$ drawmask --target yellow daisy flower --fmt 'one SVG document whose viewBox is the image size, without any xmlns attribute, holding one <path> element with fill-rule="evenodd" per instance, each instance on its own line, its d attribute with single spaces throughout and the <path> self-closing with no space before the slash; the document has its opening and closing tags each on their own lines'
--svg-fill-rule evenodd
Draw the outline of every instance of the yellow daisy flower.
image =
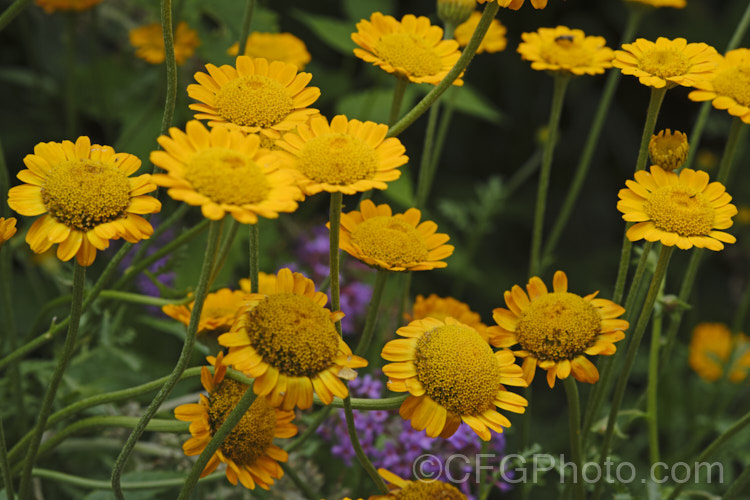
<svg viewBox="0 0 750 500">
<path fill-rule="evenodd" d="M 447 263 L 442 260 L 453 254 L 454 246 L 445 244 L 449 239 L 448 234 L 436 233 L 437 225 L 431 221 L 420 222 L 421 212 L 414 207 L 401 214 L 392 215 L 392 210 L 387 204 L 375 205 L 371 200 L 364 200 L 360 205 L 360 211 L 354 211 L 341 215 L 340 248 L 368 265 L 393 271 L 410 271 L 427 270 L 446 267 Z"/>
<path fill-rule="evenodd" d="M 627 2 L 640 5 L 658 8 L 658 7 L 662 7 L 683 8 L 686 6 L 686 0 L 624 0 Z"/>
<path fill-rule="evenodd" d="M 711 100 L 714 107 L 723 110 L 727 110 L 730 115 L 740 117 L 744 123 L 750 124 L 750 49 L 742 48 L 727 52 L 725 56 L 719 56 L 717 68 L 709 79 L 698 82 L 693 86 L 697 88 L 688 95 L 689 99 L 700 102 Z"/>
<path fill-rule="evenodd" d="M 379 67 L 387 72 L 415 83 L 427 83 L 436 84 L 440 82 L 454 65 L 460 56 L 456 40 L 443 40 L 443 30 L 438 26 L 432 25 L 427 17 L 408 14 L 399 21 L 391 16 L 376 12 L 371 15 L 370 20 L 362 20 L 356 24 L 358 31 L 350 36 L 360 48 L 354 49 L 354 55 Z M 452 84 L 463 85 L 463 81 L 459 78 Z"/>
<path fill-rule="evenodd" d="M 286 268 L 278 271 L 275 290 L 270 295 L 252 294 L 248 304 L 240 313 L 230 332 L 219 337 L 220 344 L 230 349 L 224 361 L 256 379 L 253 388 L 257 395 L 266 396 L 272 406 L 290 410 L 297 406 L 301 409 L 310 408 L 314 391 L 326 405 L 336 396 L 344 399 L 349 391 L 340 378 L 352 379 L 357 375 L 352 369 L 368 365 L 366 360 L 354 355 L 335 330 L 335 323 L 345 315 L 340 311 L 332 312 L 323 306 L 327 303 L 326 294 L 316 291 L 313 281 Z"/>
<path fill-rule="evenodd" d="M 298 207 L 297 201 L 303 198 L 297 185 L 294 173 L 285 168 L 279 155 L 259 147 L 260 139 L 257 134 L 246 135 L 237 130 L 231 130 L 225 127 L 214 127 L 210 131 L 200 122 L 194 120 L 187 123 L 185 133 L 174 127 L 169 130 L 170 136 L 161 136 L 157 140 L 164 150 L 152 151 L 150 161 L 168 172 L 152 176 L 155 183 L 168 189 L 168 193 L 172 198 L 201 208 L 204 218 L 219 220 L 229 213 L 240 223 L 255 224 L 260 216 L 267 218 L 277 218 L 280 212 L 292 212 Z"/>
<path fill-rule="evenodd" d="M 306 122 L 309 117 L 318 113 L 316 109 L 307 108 L 320 97 L 320 89 L 307 86 L 313 76 L 308 73 L 298 73 L 296 65 L 245 56 L 239 56 L 236 60 L 236 67 L 225 65 L 218 67 L 211 64 L 206 65 L 207 73 L 197 72 L 194 76 L 198 84 L 188 85 L 188 95 L 200 103 L 189 104 L 190 109 L 197 111 L 195 119 L 208 119 L 210 126 L 222 125 L 248 133 L 262 133 L 274 139 L 280 138 L 280 131 L 289 131 Z"/>
<path fill-rule="evenodd" d="M 268 295 L 274 292 L 276 285 L 276 275 L 262 272 L 259 272 L 259 280 L 258 293 Z M 251 280 L 248 278 L 244 278 L 239 281 L 240 289 L 247 294 L 252 293 L 251 284 Z"/>
<path fill-rule="evenodd" d="M 532 70 L 549 71 L 578 75 L 588 74 L 592 75 L 601 73 L 612 66 L 613 51 L 607 47 L 605 39 L 599 36 L 586 36 L 582 30 L 569 28 L 564 26 L 558 26 L 554 28 L 541 28 L 536 32 L 522 34 L 523 41 L 518 47 L 518 51 L 524 60 L 531 61 Z"/>
<path fill-rule="evenodd" d="M 17 230 L 16 225 L 17 219 L 13 217 L 8 218 L 0 217 L 0 247 L 12 237 L 16 234 Z"/>
<path fill-rule="evenodd" d="M 683 38 L 678 38 L 671 40 L 660 36 L 655 43 L 639 37 L 634 43 L 621 45 L 623 50 L 616 50 L 613 66 L 620 68 L 623 74 L 637 76 L 641 84 L 656 88 L 672 88 L 678 85 L 689 86 L 695 86 L 697 82 L 709 78 L 716 67 L 719 56 L 714 48 L 704 43 L 689 43 Z"/>
<path fill-rule="evenodd" d="M 689 146 L 686 134 L 679 131 L 673 132 L 669 129 L 659 131 L 659 133 L 651 136 L 648 147 L 649 155 L 653 163 L 668 171 L 672 171 L 680 168 L 686 160 L 689 150 Z"/>
<path fill-rule="evenodd" d="M 451 437 L 463 421 L 485 441 L 491 439 L 490 429 L 498 433 L 511 425 L 510 421 L 497 411 L 496 407 L 516 413 L 524 413 L 527 402 L 524 398 L 506 390 L 503 384 L 526 387 L 521 367 L 515 364 L 513 353 L 505 349 L 493 353 L 487 341 L 474 329 L 450 317 L 443 321 L 433 318 L 418 319 L 397 330 L 397 334 L 406 338 L 389 341 L 383 348 L 381 356 L 386 360 L 395 362 L 383 366 L 383 373 L 389 377 L 387 386 L 392 391 L 410 393 L 398 412 L 406 420 L 410 420 L 413 428 L 418 431 L 425 430 L 429 437 Z"/>
<path fill-rule="evenodd" d="M 451 317 L 468 326 L 478 331 L 484 337 L 487 327 L 481 320 L 481 316 L 477 313 L 471 310 L 468 305 L 451 297 L 440 297 L 435 294 L 431 294 L 426 298 L 421 295 L 417 295 L 411 314 L 405 313 L 404 316 L 407 321 L 422 319 L 429 317 L 441 320 Z"/>
<path fill-rule="evenodd" d="M 136 50 L 135 55 L 151 64 L 162 64 L 166 58 L 162 26 L 161 23 L 154 23 L 129 30 L 129 42 Z M 186 22 L 179 22 L 174 32 L 174 47 L 176 63 L 180 65 L 193 55 L 200 42 L 197 32 L 189 28 Z"/>
<path fill-rule="evenodd" d="M 253 32 L 247 37 L 244 55 L 254 58 L 264 58 L 269 61 L 281 61 L 286 63 L 295 65 L 299 71 L 304 70 L 305 65 L 310 62 L 311 56 L 302 40 L 290 33 L 269 33 Z M 238 55 L 239 51 L 239 43 L 236 43 L 227 50 L 227 54 L 234 56 Z"/>
<path fill-rule="evenodd" d="M 292 154 L 288 161 L 302 174 L 298 182 L 307 196 L 323 191 L 350 194 L 376 189 L 387 189 L 387 182 L 398 179 L 402 173 L 398 168 L 408 162 L 408 157 L 404 155 L 405 148 L 397 138 L 386 138 L 388 126 L 367 121 L 349 120 L 343 115 L 337 115 L 330 122 L 322 116 L 313 117 L 308 125 L 300 125 L 295 133 L 284 134 L 283 140 L 277 141 L 276 145 Z"/>
<path fill-rule="evenodd" d="M 725 369 L 731 370 L 727 380 L 736 383 L 742 382 L 750 372 L 750 339 L 741 332 L 734 336 L 726 325 L 719 323 L 700 323 L 694 328 L 689 348 L 689 366 L 707 381 L 714 382 L 721 378 Z M 731 367 L 726 366 L 735 350 L 738 356 Z"/>
<path fill-rule="evenodd" d="M 217 451 L 213 455 L 202 472 L 201 477 L 211 474 L 222 463 L 227 464 L 226 477 L 234 486 L 239 482 L 248 489 L 254 489 L 257 485 L 265 490 L 284 474 L 279 462 L 286 462 L 288 458 L 287 452 L 273 444 L 273 438 L 288 438 L 297 434 L 297 426 L 291 423 L 295 413 L 270 407 L 264 398 L 257 398 Z M 183 450 L 188 457 L 201 454 L 205 447 L 247 390 L 247 385 L 225 377 L 227 368 L 222 362 L 223 352 L 216 357 L 207 358 L 215 368 L 213 376 L 205 365 L 201 371 L 201 382 L 209 396 L 200 395 L 200 403 L 181 405 L 174 410 L 176 419 L 190 423 L 191 438 L 183 444 Z"/>
<path fill-rule="evenodd" d="M 162 204 L 153 197 L 143 195 L 157 189 L 150 175 L 145 174 L 132 178 L 128 177 L 139 169 L 141 162 L 137 157 L 126 153 L 115 153 L 110 146 L 92 145 L 88 137 L 82 136 L 74 143 L 70 141 L 41 143 L 35 146 L 34 153 L 26 156 L 23 160 L 28 169 L 20 171 L 17 176 L 24 184 L 11 188 L 8 193 L 8 204 L 14 211 L 27 216 L 44 215 L 35 221 L 27 233 L 26 239 L 35 253 L 42 253 L 58 243 L 57 257 L 64 262 L 76 256 L 79 265 L 89 266 L 94 262 L 97 250 L 105 250 L 109 245 L 109 240 L 122 238 L 132 243 L 149 238 L 154 231 L 149 222 L 138 214 L 158 213 Z"/>
<path fill-rule="evenodd" d="M 580 382 L 595 383 L 599 378 L 598 370 L 584 355 L 612 355 L 616 350 L 614 343 L 625 338 L 624 332 L 629 326 L 628 322 L 618 318 L 625 312 L 624 308 L 609 300 L 596 298 L 597 292 L 582 297 L 568 291 L 568 281 L 565 272 L 557 271 L 553 278 L 553 292 L 549 292 L 543 281 L 537 277 L 532 277 L 526 286 L 527 293 L 517 284 L 503 294 L 508 309 L 498 308 L 493 310 L 493 317 L 498 325 L 488 328 L 492 346 L 506 348 L 517 344 L 522 348 L 512 353 L 524 359 L 522 367 L 525 379 L 530 384 L 534 377 L 537 366 L 547 371 L 547 381 L 550 387 L 554 387 L 556 378 L 565 379 L 571 374 Z"/>
<path fill-rule="evenodd" d="M 726 229 L 732 226 L 731 217 L 737 214 L 737 208 L 730 202 L 732 198 L 725 190 L 724 186 L 718 182 L 709 183 L 709 177 L 706 172 L 684 169 L 678 174 L 666 171 L 655 164 L 648 173 L 644 170 L 635 173 L 635 180 L 625 181 L 628 187 L 619 191 L 617 209 L 624 214 L 623 219 L 630 222 L 637 222 L 625 233 L 632 242 L 642 239 L 649 241 L 660 241 L 664 245 L 687 249 L 695 247 L 718 251 L 724 248 L 723 243 L 735 243 L 735 237 L 717 229 Z"/>
<path fill-rule="evenodd" d="M 242 290 L 232 290 L 225 288 L 206 296 L 198 327 L 197 334 L 206 333 L 217 334 L 229 331 L 239 311 L 247 301 L 249 293 Z M 188 326 L 194 302 L 187 305 L 164 305 L 161 310 L 167 315 Z"/>
<path fill-rule="evenodd" d="M 524 0 L 497 0 L 500 7 L 509 8 L 513 10 L 519 10 L 522 5 L 524 4 Z M 548 0 L 531 0 L 532 6 L 536 9 L 542 9 L 547 6 Z M 495 0 L 476 0 L 481 4 L 493 1 Z"/>
<path fill-rule="evenodd" d="M 478 54 L 485 52 L 492 53 L 499 52 L 505 50 L 507 43 L 506 35 L 507 29 L 497 19 L 493 19 L 487 32 L 480 44 L 476 52 Z M 467 21 L 457 26 L 454 32 L 454 37 L 461 48 L 466 47 L 479 22 L 482 15 L 480 11 L 474 11 Z"/>
<path fill-rule="evenodd" d="M 102 2 L 104 0 L 36 0 L 36 4 L 44 9 L 46 13 L 51 13 L 58 10 L 69 11 L 81 11 L 86 10 Z"/>
<path fill-rule="evenodd" d="M 389 489 L 391 497 L 373 497 L 377 498 L 416 499 L 467 500 L 467 497 L 453 485 L 437 480 L 421 480 L 411 481 L 405 480 L 393 473 L 383 468 L 379 468 L 378 472 L 382 478 L 386 480 L 389 484 Z"/>
</svg>

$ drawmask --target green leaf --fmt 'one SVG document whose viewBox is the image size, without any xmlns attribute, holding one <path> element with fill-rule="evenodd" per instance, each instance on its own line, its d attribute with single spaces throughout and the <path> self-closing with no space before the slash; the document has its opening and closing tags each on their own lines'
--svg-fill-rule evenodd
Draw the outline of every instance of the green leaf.
<svg viewBox="0 0 750 500">
<path fill-rule="evenodd" d="M 466 84 L 461 87 L 453 87 L 447 91 L 441 99 L 442 103 L 451 103 L 455 108 L 455 110 L 465 114 L 488 121 L 494 124 L 500 124 L 506 120 L 504 114 L 488 99 L 483 95 Z M 431 90 L 433 86 L 419 86 L 418 91 L 425 94 Z"/>
<path fill-rule="evenodd" d="M 336 105 L 336 114 L 344 114 L 350 119 L 369 120 L 378 123 L 388 123 L 392 99 L 393 99 L 393 89 L 384 89 L 380 88 L 358 92 L 352 92 L 342 97 Z M 407 110 L 411 108 L 415 97 L 415 89 L 416 85 L 409 85 L 405 92 L 402 104 L 402 116 Z"/>
<path fill-rule="evenodd" d="M 291 15 L 310 29 L 324 42 L 334 49 L 346 55 L 353 55 L 354 43 L 351 39 L 351 34 L 356 31 L 355 24 L 350 21 L 333 18 L 325 16 L 315 15 L 296 9 L 291 11 Z"/>
</svg>

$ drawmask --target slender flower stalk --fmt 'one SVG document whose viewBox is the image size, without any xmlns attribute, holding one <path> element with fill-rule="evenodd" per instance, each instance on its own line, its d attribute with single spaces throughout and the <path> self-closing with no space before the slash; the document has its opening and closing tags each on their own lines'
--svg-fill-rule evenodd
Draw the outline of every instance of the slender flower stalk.
<svg viewBox="0 0 750 500">
<path fill-rule="evenodd" d="M 409 82 L 407 78 L 396 77 L 396 83 L 393 96 L 392 101 L 388 124 L 390 128 L 396 123 L 399 117 L 405 92 Z"/>
<path fill-rule="evenodd" d="M 166 97 L 160 132 L 161 136 L 167 134 L 169 128 L 172 124 L 176 102 L 177 90 L 177 66 L 174 45 L 174 39 L 172 15 L 172 4 L 171 0 L 161 0 L 161 19 L 165 51 L 166 78 L 167 82 L 166 89 Z M 153 173 L 157 173 L 157 168 L 155 164 L 153 167 Z"/>
<path fill-rule="evenodd" d="M 658 417 L 658 390 L 659 368 L 659 352 L 661 341 L 663 318 L 662 306 L 657 306 L 654 310 L 652 323 L 651 340 L 649 355 L 649 363 L 647 393 L 647 416 L 649 451 L 650 463 L 652 466 L 660 461 Z"/>
<path fill-rule="evenodd" d="M 259 228 L 257 223 L 255 224 L 250 224 L 249 233 L 249 263 L 251 286 L 251 293 L 258 293 L 259 281 L 259 262 L 260 258 L 259 241 Z"/>
<path fill-rule="evenodd" d="M 2 470 L 2 476 L 3 478 L 5 495 L 7 500 L 15 500 L 15 493 L 12 481 L 12 477 L 9 465 L 5 434 L 2 419 L 0 419 L 0 466 Z"/>
<path fill-rule="evenodd" d="M 99 480 L 95 480 L 51 470 L 35 468 L 32 473 L 33 476 L 94 490 L 106 490 L 110 486 L 108 481 Z M 145 490 L 156 489 L 179 486 L 183 484 L 184 478 L 169 479 L 146 481 L 135 481 L 122 483 L 123 490 Z M 225 477 L 224 473 L 218 472 L 200 479 L 201 484 L 215 481 Z"/>
<path fill-rule="evenodd" d="M 356 455 L 360 463 L 377 487 L 381 494 L 388 495 L 388 489 L 385 483 L 365 453 L 362 447 L 357 434 L 352 411 L 352 406 L 351 397 L 347 396 L 343 401 L 346 420 L 346 425 L 349 436 Z"/>
<path fill-rule="evenodd" d="M 340 192 L 331 193 L 330 207 L 329 256 L 329 266 L 330 282 L 331 304 L 332 310 L 336 311 L 340 310 L 340 229 L 341 212 L 343 200 L 343 194 Z M 341 321 L 337 321 L 335 325 L 340 336 L 342 333 Z"/>
<path fill-rule="evenodd" d="M 740 475 L 732 483 L 722 498 L 725 500 L 733 500 L 741 498 L 740 495 L 747 491 L 747 488 L 750 483 L 750 465 L 748 465 Z"/>
<path fill-rule="evenodd" d="M 247 47 L 247 40 L 249 36 L 256 3 L 256 0 L 247 0 L 240 33 L 240 38 L 238 43 L 239 49 L 239 55 L 245 55 Z"/>
<path fill-rule="evenodd" d="M 569 407 L 569 429 L 572 461 L 575 465 L 574 470 L 575 472 L 572 479 L 574 496 L 575 500 L 583 500 L 585 496 L 584 483 L 581 479 L 582 475 L 582 467 L 583 463 L 582 459 L 580 417 L 580 408 L 579 395 L 576 382 L 574 377 L 570 376 L 563 380 Z"/>
<path fill-rule="evenodd" d="M 362 335 L 354 352 L 354 355 L 365 356 L 371 343 L 377 320 L 379 308 L 386 282 L 391 272 L 383 269 L 378 269 L 376 273 L 376 278 L 371 298 L 369 303 Z"/>
<path fill-rule="evenodd" d="M 7 7 L 0 15 L 0 31 L 6 27 L 17 15 L 21 13 L 26 6 L 32 1 L 30 0 L 15 0 L 12 4 Z"/>
</svg>

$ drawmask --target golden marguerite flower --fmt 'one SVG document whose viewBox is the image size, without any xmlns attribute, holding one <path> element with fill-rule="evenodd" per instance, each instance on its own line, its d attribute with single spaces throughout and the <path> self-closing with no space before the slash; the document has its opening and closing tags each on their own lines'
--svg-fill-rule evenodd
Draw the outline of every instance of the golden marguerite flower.
<svg viewBox="0 0 750 500">
<path fill-rule="evenodd" d="M 727 110 L 730 115 L 741 118 L 744 123 L 750 124 L 750 49 L 741 48 L 727 52 L 725 56 L 719 58 L 719 64 L 715 71 L 709 79 L 698 82 L 693 86 L 697 88 L 688 95 L 689 99 L 700 102 L 711 100 L 714 107 L 723 110 Z"/>
<path fill-rule="evenodd" d="M 426 298 L 421 295 L 417 296 L 413 306 L 411 314 L 406 313 L 404 316 L 407 321 L 422 319 L 429 317 L 441 320 L 451 317 L 477 330 L 484 337 L 487 327 L 481 320 L 481 316 L 477 313 L 471 310 L 468 305 L 451 297 L 440 297 L 435 294 L 431 294 Z"/>
<path fill-rule="evenodd" d="M 653 164 L 655 164 L 668 171 L 672 171 L 680 168 L 686 160 L 689 150 L 689 146 L 686 134 L 680 131 L 673 132 L 669 129 L 659 131 L 659 133 L 651 136 L 648 147 L 649 155 Z"/>
<path fill-rule="evenodd" d="M 505 50 L 507 43 L 506 35 L 507 29 L 497 19 L 493 19 L 488 30 L 475 53 L 479 54 L 484 52 L 491 53 L 499 52 Z M 461 47 L 466 47 L 479 22 L 482 15 L 479 11 L 474 11 L 467 21 L 457 26 L 454 32 L 454 37 Z"/>
<path fill-rule="evenodd" d="M 684 8 L 686 5 L 686 0 L 624 0 L 632 4 L 645 6 L 658 8 L 659 7 Z"/>
<path fill-rule="evenodd" d="M 320 89 L 307 86 L 313 76 L 309 73 L 298 72 L 297 66 L 288 63 L 244 56 L 236 58 L 236 67 L 225 65 L 220 67 L 210 64 L 205 65 L 208 73 L 197 72 L 194 76 L 198 84 L 188 85 L 188 95 L 200 103 L 189 104 L 190 109 L 197 111 L 195 119 L 208 119 L 210 126 L 222 125 L 248 133 L 262 133 L 274 139 L 280 138 L 280 131 L 289 131 L 306 122 L 309 117 L 318 113 L 317 109 L 307 108 L 320 97 Z"/>
<path fill-rule="evenodd" d="M 271 407 L 264 398 L 257 398 L 236 426 L 211 458 L 202 472 L 201 477 L 211 474 L 222 463 L 226 464 L 226 477 L 235 486 L 238 481 L 249 490 L 257 486 L 266 489 L 284 475 L 279 462 L 287 462 L 288 453 L 272 443 L 274 438 L 288 438 L 297 434 L 297 427 L 292 422 L 295 413 Z M 200 403 L 181 405 L 174 410 L 176 419 L 192 423 L 189 429 L 192 436 L 182 447 L 187 456 L 199 455 L 248 389 L 247 385 L 225 377 L 227 366 L 222 364 L 223 352 L 216 357 L 206 358 L 214 367 L 214 375 L 205 365 L 201 370 L 201 381 L 209 397 L 200 393 Z"/>
<path fill-rule="evenodd" d="M 229 331 L 239 311 L 246 302 L 249 293 L 242 290 L 232 290 L 225 288 L 206 295 L 200 319 L 197 333 L 218 334 Z M 167 315 L 188 326 L 194 302 L 185 305 L 176 305 L 172 304 L 163 306 L 162 311 Z"/>
<path fill-rule="evenodd" d="M 130 43 L 136 50 L 135 55 L 151 64 L 160 64 L 164 62 L 166 57 L 162 26 L 161 23 L 153 23 L 129 30 L 129 37 Z M 201 44 L 196 31 L 189 28 L 185 21 L 178 23 L 174 33 L 174 47 L 176 63 L 180 65 L 193 55 L 196 48 Z"/>
<path fill-rule="evenodd" d="M 238 130 L 231 130 L 225 127 L 214 127 L 210 131 L 200 122 L 194 120 L 187 123 L 185 132 L 175 127 L 169 129 L 169 136 L 161 136 L 157 140 L 164 150 L 151 152 L 150 161 L 168 172 L 152 176 L 155 183 L 168 189 L 167 193 L 173 198 L 201 208 L 203 215 L 208 219 L 219 220 L 229 213 L 240 223 L 255 224 L 259 216 L 267 218 L 277 218 L 280 212 L 292 212 L 298 207 L 297 201 L 303 198 L 296 184 L 295 174 L 284 167 L 282 159 L 277 153 L 260 148 L 260 137 L 256 134 L 245 135 Z"/>
<path fill-rule="evenodd" d="M 269 33 L 253 32 L 247 37 L 244 55 L 253 58 L 264 58 L 269 61 L 281 61 L 286 63 L 295 65 L 299 71 L 304 70 L 305 65 L 310 62 L 311 56 L 302 40 L 290 33 Z M 235 42 L 227 51 L 228 55 L 238 56 L 239 48 L 239 43 Z"/>
<path fill-rule="evenodd" d="M 398 138 L 386 138 L 388 126 L 368 121 L 349 120 L 343 115 L 337 115 L 330 122 L 323 116 L 312 117 L 309 124 L 300 125 L 295 132 L 285 134 L 283 140 L 277 141 L 276 145 L 292 154 L 288 161 L 302 174 L 298 182 L 307 196 L 323 191 L 350 194 L 377 189 L 387 189 L 387 182 L 398 179 L 402 173 L 398 168 L 408 162 L 408 157 L 404 155 L 405 149 Z"/>
<path fill-rule="evenodd" d="M 726 325 L 719 323 L 700 323 L 694 328 L 689 348 L 689 366 L 706 380 L 712 382 L 719 380 L 723 375 L 726 369 L 729 369 L 728 380 L 735 383 L 743 382 L 750 371 L 750 339 L 741 332 L 734 336 Z M 727 364 L 733 355 L 736 357 L 732 366 L 728 368 Z"/>
<path fill-rule="evenodd" d="M 375 205 L 371 200 L 364 200 L 360 205 L 360 211 L 354 211 L 341 215 L 340 248 L 368 265 L 392 271 L 410 271 L 427 270 L 446 267 L 447 263 L 442 260 L 453 254 L 454 246 L 445 244 L 449 239 L 448 234 L 436 233 L 438 225 L 431 221 L 420 222 L 421 212 L 414 207 L 401 214 L 392 215 L 392 210 L 387 204 Z"/>
<path fill-rule="evenodd" d="M 324 307 L 327 301 L 326 294 L 316 291 L 313 281 L 286 268 L 278 272 L 275 290 L 270 295 L 251 294 L 248 305 L 243 308 L 230 332 L 219 337 L 220 344 L 230 349 L 223 363 L 232 365 L 255 379 L 253 389 L 258 396 L 266 396 L 272 406 L 290 410 L 296 406 L 303 409 L 311 407 L 314 391 L 326 405 L 336 396 L 344 399 L 349 391 L 340 378 L 351 379 L 357 375 L 352 369 L 368 365 L 366 360 L 354 355 L 336 331 L 335 325 L 344 315 L 341 311 L 332 312 Z"/>
<path fill-rule="evenodd" d="M 621 45 L 623 50 L 616 50 L 613 66 L 620 68 L 623 74 L 637 76 L 641 84 L 656 88 L 672 88 L 678 85 L 690 87 L 700 81 L 710 77 L 717 66 L 719 56 L 714 48 L 704 43 L 689 43 L 683 38 L 670 39 L 660 37 L 654 42 L 641 38 L 630 44 Z"/>
<path fill-rule="evenodd" d="M 709 176 L 706 172 L 683 168 L 679 174 L 664 170 L 655 164 L 648 172 L 644 170 L 635 173 L 635 180 L 626 181 L 627 188 L 619 190 L 617 209 L 623 213 L 623 220 L 636 223 L 625 233 L 630 241 L 645 239 L 649 241 L 658 241 L 667 246 L 676 246 L 681 249 L 696 247 L 718 251 L 724 248 L 723 243 L 735 243 L 735 236 L 719 230 L 732 227 L 731 217 L 737 214 L 737 208 L 730 202 L 732 198 L 725 190 L 724 186 L 718 182 L 709 183 Z"/>
<path fill-rule="evenodd" d="M 88 137 L 82 135 L 74 143 L 70 141 L 41 143 L 35 146 L 34 153 L 26 156 L 23 160 L 28 169 L 20 171 L 16 176 L 26 183 L 12 188 L 8 192 L 8 204 L 14 211 L 27 216 L 44 215 L 35 221 L 27 233 L 26 239 L 34 253 L 42 253 L 58 243 L 57 257 L 64 262 L 76 256 L 80 265 L 89 266 L 94 262 L 97 250 L 105 250 L 109 245 L 109 240 L 122 238 L 132 243 L 149 238 L 153 231 L 151 224 L 139 214 L 159 213 L 162 205 L 156 198 L 144 195 L 157 189 L 150 175 L 146 174 L 130 178 L 141 166 L 141 160 L 127 153 L 116 153 L 110 146 L 92 145 Z"/>
<path fill-rule="evenodd" d="M 48 14 L 58 10 L 69 11 L 81 11 L 86 10 L 102 2 L 104 0 L 36 0 L 36 4 L 44 9 Z"/>
<path fill-rule="evenodd" d="M 515 356 L 523 358 L 523 371 L 526 381 L 530 384 L 534 377 L 537 366 L 547 371 L 547 381 L 550 387 L 554 387 L 556 378 L 565 379 L 571 374 L 580 382 L 595 383 L 599 378 L 598 370 L 584 355 L 612 355 L 616 350 L 614 343 L 625 338 L 624 332 L 629 326 L 628 322 L 618 318 L 625 312 L 624 308 L 609 300 L 596 298 L 597 292 L 582 297 L 568 291 L 568 281 L 565 272 L 557 271 L 553 278 L 553 291 L 549 292 L 543 281 L 537 277 L 532 277 L 526 286 L 526 293 L 519 285 L 514 285 L 510 291 L 505 291 L 504 297 L 507 308 L 494 308 L 493 317 L 499 326 L 489 327 L 490 343 L 496 347 L 506 348 L 518 344 L 521 349 L 512 352 Z"/>
<path fill-rule="evenodd" d="M 419 431 L 424 430 L 429 437 L 451 437 L 463 421 L 485 441 L 491 439 L 490 429 L 499 432 L 511 425 L 510 421 L 497 411 L 496 407 L 516 413 L 524 413 L 527 402 L 524 398 L 506 390 L 503 384 L 523 387 L 527 385 L 511 351 L 506 349 L 493 352 L 487 341 L 474 329 L 448 316 L 444 321 L 433 318 L 416 320 L 397 330 L 397 334 L 406 338 L 389 341 L 383 348 L 381 355 L 384 359 L 395 362 L 383 366 L 383 373 L 389 377 L 387 386 L 392 391 L 410 393 L 398 412 L 406 420 L 410 420 L 413 428 Z"/>
<path fill-rule="evenodd" d="M 518 51 L 525 60 L 531 61 L 532 70 L 549 71 L 575 75 L 591 74 L 591 75 L 603 73 L 606 69 L 612 67 L 613 51 L 607 47 L 605 39 L 599 36 L 586 36 L 582 30 L 569 28 L 564 26 L 558 26 L 554 28 L 540 28 L 537 32 L 522 33 L 523 42 L 518 45 Z"/>
<path fill-rule="evenodd" d="M 497 0 L 500 7 L 509 8 L 513 10 L 518 10 L 524 4 L 524 0 Z M 532 6 L 536 9 L 542 9 L 547 6 L 548 0 L 531 0 Z M 481 4 L 493 1 L 495 0 L 476 0 Z"/>
<path fill-rule="evenodd" d="M 13 217 L 8 218 L 0 217 L 0 247 L 12 237 L 16 234 L 17 230 L 16 225 L 17 219 Z"/>
<path fill-rule="evenodd" d="M 435 479 L 411 481 L 405 480 L 393 473 L 383 468 L 379 468 L 378 472 L 382 478 L 386 480 L 389 484 L 389 492 L 391 496 L 379 498 L 384 498 L 424 500 L 438 499 L 445 500 L 467 500 L 466 496 L 452 484 L 446 483 Z"/>
<path fill-rule="evenodd" d="M 427 83 L 436 84 L 440 82 L 454 65 L 460 56 L 456 40 L 443 40 L 443 30 L 438 26 L 432 25 L 427 17 L 408 14 L 399 21 L 391 16 L 376 12 L 371 15 L 370 20 L 362 20 L 356 25 L 358 30 L 350 36 L 360 48 L 354 48 L 354 55 L 379 67 L 387 72 L 415 83 Z M 453 85 L 463 85 L 461 78 L 457 78 Z"/>
<path fill-rule="evenodd" d="M 258 293 L 268 295 L 274 292 L 276 284 L 276 275 L 263 272 L 259 272 L 259 280 Z M 239 281 L 240 289 L 247 294 L 252 293 L 251 282 L 250 278 L 244 278 Z"/>
</svg>

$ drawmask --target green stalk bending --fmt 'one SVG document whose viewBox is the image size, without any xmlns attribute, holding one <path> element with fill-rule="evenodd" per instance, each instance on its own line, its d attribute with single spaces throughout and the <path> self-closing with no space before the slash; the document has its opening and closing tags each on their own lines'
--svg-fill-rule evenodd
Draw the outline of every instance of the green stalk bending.
<svg viewBox="0 0 750 500">
<path fill-rule="evenodd" d="M 171 0 L 161 0 L 161 19 L 165 51 L 166 79 L 167 80 L 165 106 L 160 130 L 161 135 L 166 134 L 172 123 L 176 103 L 177 89 L 177 67 L 174 46 L 173 24 L 172 17 L 172 5 Z M 154 164 L 152 173 L 157 173 L 157 166 Z"/>
<path fill-rule="evenodd" d="M 747 491 L 747 488 L 750 484 L 750 465 L 748 465 L 740 475 L 732 483 L 722 498 L 725 500 L 730 500 L 741 499 L 740 494 Z"/>
<path fill-rule="evenodd" d="M 21 13 L 26 6 L 32 1 L 30 0 L 15 0 L 12 4 L 7 7 L 0 16 L 0 31 L 4 29 L 17 15 Z"/>
<path fill-rule="evenodd" d="M 111 486 L 110 482 L 105 480 L 95 480 L 51 470 L 36 468 L 31 472 L 33 476 L 47 479 L 93 490 L 108 490 Z M 160 489 L 167 487 L 181 486 L 184 482 L 184 478 L 175 478 L 173 479 L 168 479 L 148 481 L 136 481 L 124 483 L 122 485 L 123 490 L 137 490 Z M 218 472 L 201 479 L 200 482 L 209 482 L 219 480 L 225 477 L 225 472 Z"/>
<path fill-rule="evenodd" d="M 375 484 L 380 493 L 384 495 L 388 495 L 388 489 L 383 479 L 379 474 L 365 453 L 358 438 L 352 411 L 352 401 L 349 395 L 343 401 L 346 420 L 346 425 L 349 436 L 356 455 L 361 465 Z"/>
<path fill-rule="evenodd" d="M 583 463 L 582 459 L 580 417 L 580 408 L 579 395 L 576 382 L 572 375 L 563 380 L 569 407 L 569 429 L 572 461 L 575 465 L 573 479 L 573 486 L 574 498 L 577 500 L 583 500 L 585 497 L 584 482 L 581 480 L 582 476 L 582 467 Z"/>
</svg>

